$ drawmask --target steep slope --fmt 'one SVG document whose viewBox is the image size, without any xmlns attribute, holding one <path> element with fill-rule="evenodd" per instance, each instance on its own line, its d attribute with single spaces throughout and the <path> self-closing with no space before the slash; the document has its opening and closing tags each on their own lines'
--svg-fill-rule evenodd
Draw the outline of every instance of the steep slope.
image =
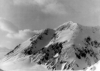
<svg viewBox="0 0 100 71">
<path fill-rule="evenodd" d="M 10 51 L 11 51 L 11 50 L 5 47 L 0 47 L 0 58 L 1 60 L 4 56 L 5 55 Z"/>
<path fill-rule="evenodd" d="M 36 64 L 39 65 L 43 66 L 50 70 L 80 70 L 84 71 L 87 70 L 96 63 L 100 63 L 98 62 L 100 59 L 100 50 L 99 52 L 100 46 L 100 31 L 99 27 L 95 27 L 83 26 L 76 23 L 71 22 L 67 22 L 61 25 L 57 28 L 53 29 L 49 29 L 49 28 L 44 30 L 40 33 L 34 36 L 23 43 L 15 47 L 12 51 L 5 55 L 7 56 L 2 60 L 0 65 L 1 69 L 8 71 L 15 71 L 15 69 L 20 69 L 21 67 L 21 71 L 27 69 L 36 65 Z"/>
</svg>

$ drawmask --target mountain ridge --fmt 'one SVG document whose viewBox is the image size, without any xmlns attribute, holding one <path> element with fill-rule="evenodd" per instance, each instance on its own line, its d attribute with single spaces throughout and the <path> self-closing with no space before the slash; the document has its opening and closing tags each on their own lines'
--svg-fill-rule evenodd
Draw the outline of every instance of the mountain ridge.
<svg viewBox="0 0 100 71">
<path fill-rule="evenodd" d="M 52 29 L 48 28 L 44 30 L 35 36 L 34 36 L 30 38 L 26 41 L 24 43 L 20 44 L 14 48 L 11 52 L 8 53 L 1 63 L 4 63 L 0 65 L 1 69 L 9 69 L 6 66 L 10 64 L 14 65 L 13 62 L 17 64 L 13 67 L 16 69 L 17 67 L 17 69 L 24 66 L 24 64 L 23 63 L 27 64 L 25 66 L 35 65 L 33 64 L 35 63 L 39 65 L 43 65 L 46 66 L 47 69 L 52 70 L 75 70 L 79 71 L 80 70 L 84 71 L 89 67 L 93 65 L 98 62 L 100 58 L 99 54 L 100 44 L 100 29 L 96 27 L 93 27 L 83 26 L 79 24 L 69 21 L 61 25 L 54 29 Z M 13 71 L 13 69 L 11 66 L 10 69 Z M 20 65 L 18 65 L 22 63 L 23 66 Z M 24 58 L 24 62 L 23 60 Z M 8 61 L 9 63 L 7 63 Z"/>
</svg>

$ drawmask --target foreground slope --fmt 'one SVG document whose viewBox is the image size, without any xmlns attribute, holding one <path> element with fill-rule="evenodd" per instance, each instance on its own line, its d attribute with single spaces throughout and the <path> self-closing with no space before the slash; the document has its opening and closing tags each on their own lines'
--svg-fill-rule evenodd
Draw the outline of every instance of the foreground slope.
<svg viewBox="0 0 100 71">
<path fill-rule="evenodd" d="M 14 70 L 21 71 L 29 71 L 30 69 L 32 70 L 36 65 L 40 65 L 47 68 L 49 70 L 77 70 L 77 71 L 81 70 L 83 71 L 88 70 L 92 71 L 91 68 L 91 67 L 95 66 L 98 67 L 100 58 L 100 28 L 98 27 L 93 27 L 83 26 L 76 23 L 71 22 L 67 22 L 54 29 L 49 29 L 49 28 L 42 31 L 38 34 L 37 34 L 31 38 L 30 38 L 26 41 L 21 44 L 20 44 L 13 49 L 13 50 L 6 54 L 4 59 L 2 60 L 1 61 L 0 68 L 7 71 L 16 71 Z"/>
</svg>

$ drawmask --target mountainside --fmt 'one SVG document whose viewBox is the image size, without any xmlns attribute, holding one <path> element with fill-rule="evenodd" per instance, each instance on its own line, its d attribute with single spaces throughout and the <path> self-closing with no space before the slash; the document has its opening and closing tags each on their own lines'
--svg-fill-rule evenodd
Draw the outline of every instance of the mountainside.
<svg viewBox="0 0 100 71">
<path fill-rule="evenodd" d="M 0 58 L 1 60 L 4 56 L 6 54 L 11 50 L 5 47 L 0 47 Z"/>
<path fill-rule="evenodd" d="M 49 70 L 65 70 L 75 71 L 73 70 L 80 71 L 78 70 L 85 71 L 93 71 L 93 69 L 96 71 L 100 70 L 99 69 L 98 65 L 100 65 L 100 32 L 100 28 L 99 27 L 95 27 L 83 26 L 79 24 L 71 22 L 67 22 L 54 29 L 52 29 L 48 28 L 42 31 L 38 34 L 37 34 L 30 38 L 26 41 L 21 44 L 20 44 L 17 46 L 11 51 L 5 55 L 4 59 L 0 61 L 0 68 L 6 71 L 33 71 L 33 67 L 37 65 L 42 66 Z M 28 69 L 30 69 L 31 67 L 31 70 Z"/>
</svg>

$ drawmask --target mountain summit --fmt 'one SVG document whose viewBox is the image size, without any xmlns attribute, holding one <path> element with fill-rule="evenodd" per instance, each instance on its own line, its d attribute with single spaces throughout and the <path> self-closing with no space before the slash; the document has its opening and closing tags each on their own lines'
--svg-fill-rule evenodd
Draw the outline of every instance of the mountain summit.
<svg viewBox="0 0 100 71">
<path fill-rule="evenodd" d="M 47 70 L 51 70 L 53 71 L 57 70 L 61 71 L 65 70 L 75 71 L 73 70 L 80 71 L 93 71 L 93 70 L 97 71 L 97 68 L 99 71 L 98 63 L 99 64 L 100 64 L 99 59 L 100 61 L 100 28 L 98 27 L 93 27 L 85 26 L 75 23 L 71 22 L 67 22 L 54 29 L 46 28 L 48 29 L 43 30 L 37 34 L 30 38 L 26 41 L 21 44 L 17 45 L 13 50 L 6 54 L 4 58 L 0 61 L 0 68 L 6 71 L 31 71 L 35 70 L 33 68 L 38 65 L 38 66 L 42 66 L 46 68 Z M 40 71 L 42 71 L 41 69 Z"/>
</svg>

